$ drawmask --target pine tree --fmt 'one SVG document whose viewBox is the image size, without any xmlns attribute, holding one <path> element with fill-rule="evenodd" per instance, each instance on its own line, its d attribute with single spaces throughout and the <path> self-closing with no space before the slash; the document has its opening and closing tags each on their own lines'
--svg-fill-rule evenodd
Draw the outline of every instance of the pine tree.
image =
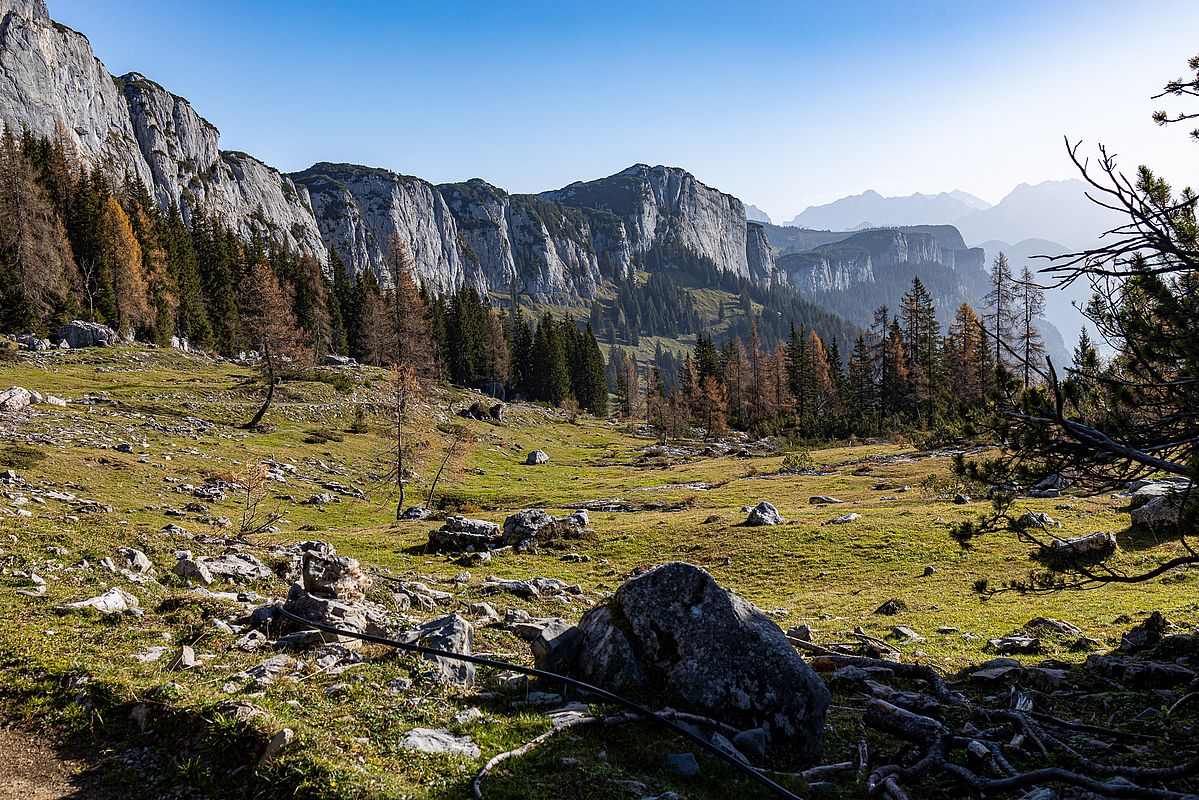
<svg viewBox="0 0 1199 800">
<path fill-rule="evenodd" d="M 984 319 L 991 340 L 989 344 L 993 353 L 991 361 L 995 368 L 996 385 L 1002 384 L 1011 362 L 1010 352 L 1015 352 L 1015 334 L 1018 324 L 1016 286 L 1006 255 L 1001 251 L 994 260 L 990 282 L 991 289 L 984 299 L 987 310 Z"/>
<path fill-rule="evenodd" d="M 1017 292 L 1017 309 L 1019 326 L 1016 332 L 1015 344 L 1020 356 L 1024 385 L 1028 386 L 1035 369 L 1034 365 L 1043 359 L 1045 350 L 1042 338 L 1037 325 L 1038 320 L 1043 317 L 1045 306 L 1044 290 L 1036 284 L 1035 277 L 1030 269 L 1026 265 L 1022 271 L 1020 281 L 1016 288 Z"/>
<path fill-rule="evenodd" d="M 905 354 L 911 388 L 914 394 L 913 401 L 914 409 L 927 423 L 931 423 L 936 415 L 937 389 L 940 383 L 940 327 L 937 320 L 937 312 L 931 297 L 918 276 L 915 276 L 908 292 L 902 297 L 900 308 L 903 326 Z"/>
<path fill-rule="evenodd" d="M 864 429 L 872 429 L 877 413 L 877 388 L 875 376 L 877 371 L 874 361 L 874 353 L 864 335 L 859 335 L 849 361 L 847 380 L 847 411 L 852 417 L 865 422 Z"/>
</svg>

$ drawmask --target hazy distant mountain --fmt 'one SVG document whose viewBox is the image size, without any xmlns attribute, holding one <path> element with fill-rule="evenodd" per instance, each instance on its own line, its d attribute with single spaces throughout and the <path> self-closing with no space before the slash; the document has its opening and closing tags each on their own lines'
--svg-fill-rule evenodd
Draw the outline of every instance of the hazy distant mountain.
<svg viewBox="0 0 1199 800">
<path fill-rule="evenodd" d="M 1102 233 L 1121 223 L 1122 218 L 1118 214 L 1093 203 L 1084 194 L 1086 186 L 1081 180 L 1045 181 L 1035 185 L 1021 184 L 994 206 L 963 217 L 954 223 L 968 243 L 974 244 L 991 240 L 1010 242 L 1038 239 L 1062 243 L 1063 249 L 1078 249 L 1094 243 Z"/>
<path fill-rule="evenodd" d="M 747 220 L 757 222 L 768 224 L 772 224 L 772 221 L 768 214 L 755 206 L 750 204 L 745 204 L 745 211 Z"/>
<path fill-rule="evenodd" d="M 952 224 L 969 214 L 991 207 L 984 201 L 963 191 L 944 192 L 936 195 L 915 194 L 905 197 L 884 197 L 872 189 L 861 194 L 843 198 L 828 204 L 809 207 L 790 221 L 787 225 L 823 230 L 851 230 L 866 227 L 885 227 L 930 224 Z"/>
</svg>

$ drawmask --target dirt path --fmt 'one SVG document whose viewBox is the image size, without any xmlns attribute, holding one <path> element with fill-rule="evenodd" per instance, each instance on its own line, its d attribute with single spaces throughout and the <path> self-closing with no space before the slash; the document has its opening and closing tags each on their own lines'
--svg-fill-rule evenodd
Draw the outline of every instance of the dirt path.
<svg viewBox="0 0 1199 800">
<path fill-rule="evenodd" d="M 76 777 L 86 765 L 63 757 L 44 739 L 28 732 L 0 727 L 0 800 L 62 800 L 69 797 L 75 800 L 95 800 L 97 794 L 80 787 Z"/>
</svg>

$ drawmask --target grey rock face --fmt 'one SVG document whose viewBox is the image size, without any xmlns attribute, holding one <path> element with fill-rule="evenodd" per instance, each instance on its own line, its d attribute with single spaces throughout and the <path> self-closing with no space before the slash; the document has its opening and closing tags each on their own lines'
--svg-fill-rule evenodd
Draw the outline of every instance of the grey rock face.
<svg viewBox="0 0 1199 800">
<path fill-rule="evenodd" d="M 59 328 L 57 338 L 61 341 L 65 341 L 71 349 L 89 347 L 103 347 L 114 346 L 119 343 L 119 338 L 113 329 L 101 324 L 79 320 L 75 320 Z"/>
<path fill-rule="evenodd" d="M 507 291 L 514 283 L 520 292 L 546 302 L 567 302 L 592 296 L 605 277 L 619 279 L 630 274 L 633 256 L 665 241 L 714 260 L 720 268 L 764 283 L 775 276 L 772 252 L 760 225 L 747 223 L 742 201 L 703 185 L 682 169 L 637 165 L 614 176 L 537 195 L 512 195 L 479 179 L 435 187 L 419 179 L 361 166 L 321 163 L 291 177 L 307 189 L 324 238 L 343 258 L 353 273 L 368 268 L 380 273 L 391 237 L 398 236 L 410 243 L 419 276 L 438 287 L 452 288 L 465 283 L 481 290 Z"/>
<path fill-rule="evenodd" d="M 966 249 L 958 234 L 951 243 L 931 233 L 891 228 L 865 231 L 847 236 L 843 239 L 780 257 L 776 266 L 788 276 L 791 284 L 806 292 L 845 290 L 864 283 L 873 283 L 877 272 L 909 264 L 939 264 L 953 269 L 974 270 L 982 268 L 983 254 L 979 248 Z"/>
<path fill-rule="evenodd" d="M 705 570 L 678 562 L 658 567 L 622 585 L 607 604 L 588 611 L 581 620 L 576 670 L 584 679 L 615 691 L 642 690 L 652 687 L 663 689 L 684 708 L 715 717 L 740 728 L 763 727 L 773 745 L 787 747 L 804 758 L 815 758 L 820 753 L 824 719 L 830 696 L 823 683 L 799 656 L 782 631 L 750 603 L 720 588 Z"/>
<path fill-rule="evenodd" d="M 104 167 L 118 185 L 130 176 L 146 186 L 163 208 L 176 201 L 186 217 L 190 205 L 199 204 L 247 237 L 256 230 L 286 245 L 324 261 L 327 252 L 306 196 L 281 174 L 247 155 L 218 150 L 218 131 L 194 111 L 188 102 L 135 72 L 114 80 L 95 56 L 86 36 L 51 21 L 43 0 L 0 0 L 0 122 L 17 129 L 24 124 L 37 136 L 64 138 L 85 163 Z"/>
</svg>

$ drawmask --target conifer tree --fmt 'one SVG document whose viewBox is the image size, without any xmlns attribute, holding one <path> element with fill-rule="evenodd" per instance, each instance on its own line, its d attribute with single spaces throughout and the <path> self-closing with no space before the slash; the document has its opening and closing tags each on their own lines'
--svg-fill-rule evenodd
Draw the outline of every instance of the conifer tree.
<svg viewBox="0 0 1199 800">
<path fill-rule="evenodd" d="M 289 365 L 303 366 L 311 362 L 311 352 L 307 346 L 303 332 L 299 327 L 293 311 L 292 301 L 286 290 L 265 260 L 257 258 L 248 265 L 240 294 L 242 301 L 241 318 L 244 325 L 247 346 L 259 353 L 259 371 L 267 391 L 260 407 L 253 418 L 243 426 L 251 430 L 259 425 L 272 404 L 277 383 L 281 380 L 284 369 Z"/>
<path fill-rule="evenodd" d="M 1044 345 L 1037 323 L 1043 316 L 1045 308 L 1044 290 L 1036 284 L 1035 277 L 1030 269 L 1026 266 L 1022 270 L 1020 281 L 1016 287 L 1018 300 L 1018 327 L 1015 338 L 1016 349 L 1020 356 L 1020 363 L 1024 385 L 1028 386 L 1034 371 L 1040 371 L 1039 364 L 1044 356 Z"/>
</svg>

